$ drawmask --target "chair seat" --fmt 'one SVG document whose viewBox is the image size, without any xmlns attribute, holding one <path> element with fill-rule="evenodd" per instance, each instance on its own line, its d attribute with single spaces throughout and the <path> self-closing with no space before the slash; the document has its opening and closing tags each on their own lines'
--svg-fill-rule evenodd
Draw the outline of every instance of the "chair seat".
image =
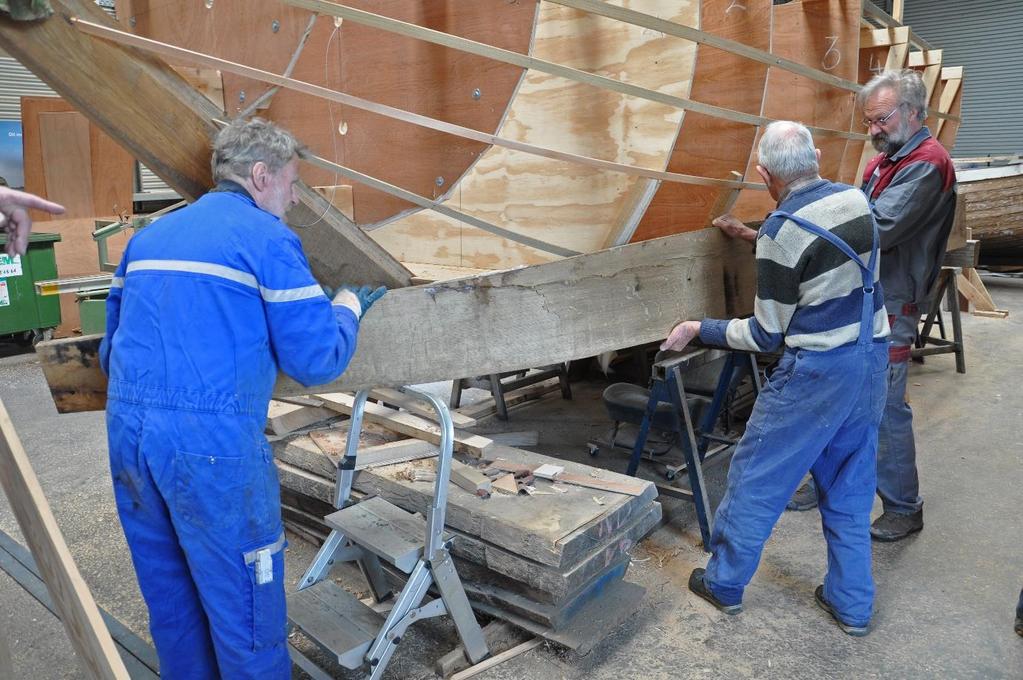
<svg viewBox="0 0 1023 680">
<path fill-rule="evenodd" d="M 603 394 L 603 401 L 611 419 L 617 421 L 640 425 L 644 416 L 650 396 L 650 390 L 630 383 L 615 383 L 606 388 Z M 671 403 L 659 402 L 656 407 L 651 425 L 653 429 L 669 432 L 678 432 L 678 425 L 674 407 Z"/>
</svg>

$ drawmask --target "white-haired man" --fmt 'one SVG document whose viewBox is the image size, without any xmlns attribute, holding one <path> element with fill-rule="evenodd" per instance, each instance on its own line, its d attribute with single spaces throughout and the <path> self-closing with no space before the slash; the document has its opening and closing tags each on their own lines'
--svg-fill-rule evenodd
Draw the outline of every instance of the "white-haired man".
<svg viewBox="0 0 1023 680">
<path fill-rule="evenodd" d="M 886 393 L 888 324 L 879 283 L 878 237 L 867 201 L 859 190 L 819 178 L 819 154 L 807 129 L 798 123 L 779 121 L 768 126 L 759 144 L 757 169 L 778 205 L 756 233 L 729 215 L 714 220 L 727 234 L 756 239 L 757 291 L 754 316 L 748 319 L 685 321 L 674 328 L 661 349 L 681 350 L 696 334 L 706 343 L 750 351 L 771 351 L 785 343 L 784 356 L 766 381 L 731 461 L 725 495 L 716 513 L 707 568 L 694 570 L 688 583 L 691 590 L 728 614 L 741 612 L 743 592 L 757 568 L 764 543 L 803 476 L 810 471 L 820 490 L 820 509 L 828 550 L 828 571 L 814 595 L 817 601 L 849 635 L 866 635 L 873 608 L 874 587 L 871 572 L 870 513 L 875 485 L 877 432 Z"/>
</svg>

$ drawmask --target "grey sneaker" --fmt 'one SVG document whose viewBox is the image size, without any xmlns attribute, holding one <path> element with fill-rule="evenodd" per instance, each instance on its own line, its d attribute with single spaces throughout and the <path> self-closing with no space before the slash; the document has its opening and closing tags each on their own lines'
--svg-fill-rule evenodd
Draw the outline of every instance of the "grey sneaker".
<svg viewBox="0 0 1023 680">
<path fill-rule="evenodd" d="M 854 626 L 847 624 L 840 619 L 834 610 L 824 597 L 823 592 L 823 585 L 819 585 L 815 590 L 814 595 L 818 606 L 829 614 L 839 626 L 842 631 L 851 636 L 860 637 L 866 636 L 869 632 L 868 626 Z"/>
<path fill-rule="evenodd" d="M 909 514 L 902 514 L 886 511 L 872 523 L 870 533 L 873 539 L 884 542 L 894 542 L 905 538 L 911 534 L 921 531 L 923 527 L 922 510 Z"/>
<path fill-rule="evenodd" d="M 817 492 L 814 481 L 811 479 L 799 487 L 786 506 L 786 510 L 795 511 L 807 511 L 817 507 L 818 503 Z"/>
<path fill-rule="evenodd" d="M 705 569 L 701 568 L 697 568 L 692 571 L 688 582 L 688 586 L 691 591 L 707 601 L 724 613 L 730 615 L 734 615 L 738 614 L 742 611 L 742 607 L 741 603 L 736 605 L 727 605 L 718 600 L 710 590 L 706 584 L 704 579 Z"/>
</svg>

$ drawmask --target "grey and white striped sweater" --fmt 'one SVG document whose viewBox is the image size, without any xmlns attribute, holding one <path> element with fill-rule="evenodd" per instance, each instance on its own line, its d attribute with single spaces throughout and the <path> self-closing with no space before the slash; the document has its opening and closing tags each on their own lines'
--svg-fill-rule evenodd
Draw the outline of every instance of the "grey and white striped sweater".
<svg viewBox="0 0 1023 680">
<path fill-rule="evenodd" d="M 757 291 L 753 318 L 727 320 L 705 319 L 701 325 L 700 337 L 704 342 L 748 351 L 773 351 L 784 341 L 787 347 L 818 351 L 825 351 L 856 341 L 859 335 L 862 298 L 862 279 L 859 267 L 834 245 L 781 217 L 770 217 L 761 227 L 756 241 Z M 856 188 L 824 180 L 816 180 L 799 187 L 783 199 L 778 208 L 830 231 L 847 243 L 867 264 L 871 248 L 873 219 L 865 195 Z M 875 269 L 873 336 L 877 341 L 890 335 L 881 287 L 878 283 L 879 262 Z"/>
</svg>

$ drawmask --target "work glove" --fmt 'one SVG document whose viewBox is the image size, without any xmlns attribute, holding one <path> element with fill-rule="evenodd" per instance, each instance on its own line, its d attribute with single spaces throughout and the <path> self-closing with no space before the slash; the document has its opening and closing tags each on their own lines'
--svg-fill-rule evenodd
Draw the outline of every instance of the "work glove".
<svg viewBox="0 0 1023 680">
<path fill-rule="evenodd" d="M 387 292 L 387 287 L 381 286 L 375 289 L 370 286 L 366 285 L 357 288 L 353 286 L 345 286 L 341 287 L 335 294 L 333 298 L 333 304 L 348 307 L 361 319 L 375 301 L 379 299 Z"/>
</svg>

